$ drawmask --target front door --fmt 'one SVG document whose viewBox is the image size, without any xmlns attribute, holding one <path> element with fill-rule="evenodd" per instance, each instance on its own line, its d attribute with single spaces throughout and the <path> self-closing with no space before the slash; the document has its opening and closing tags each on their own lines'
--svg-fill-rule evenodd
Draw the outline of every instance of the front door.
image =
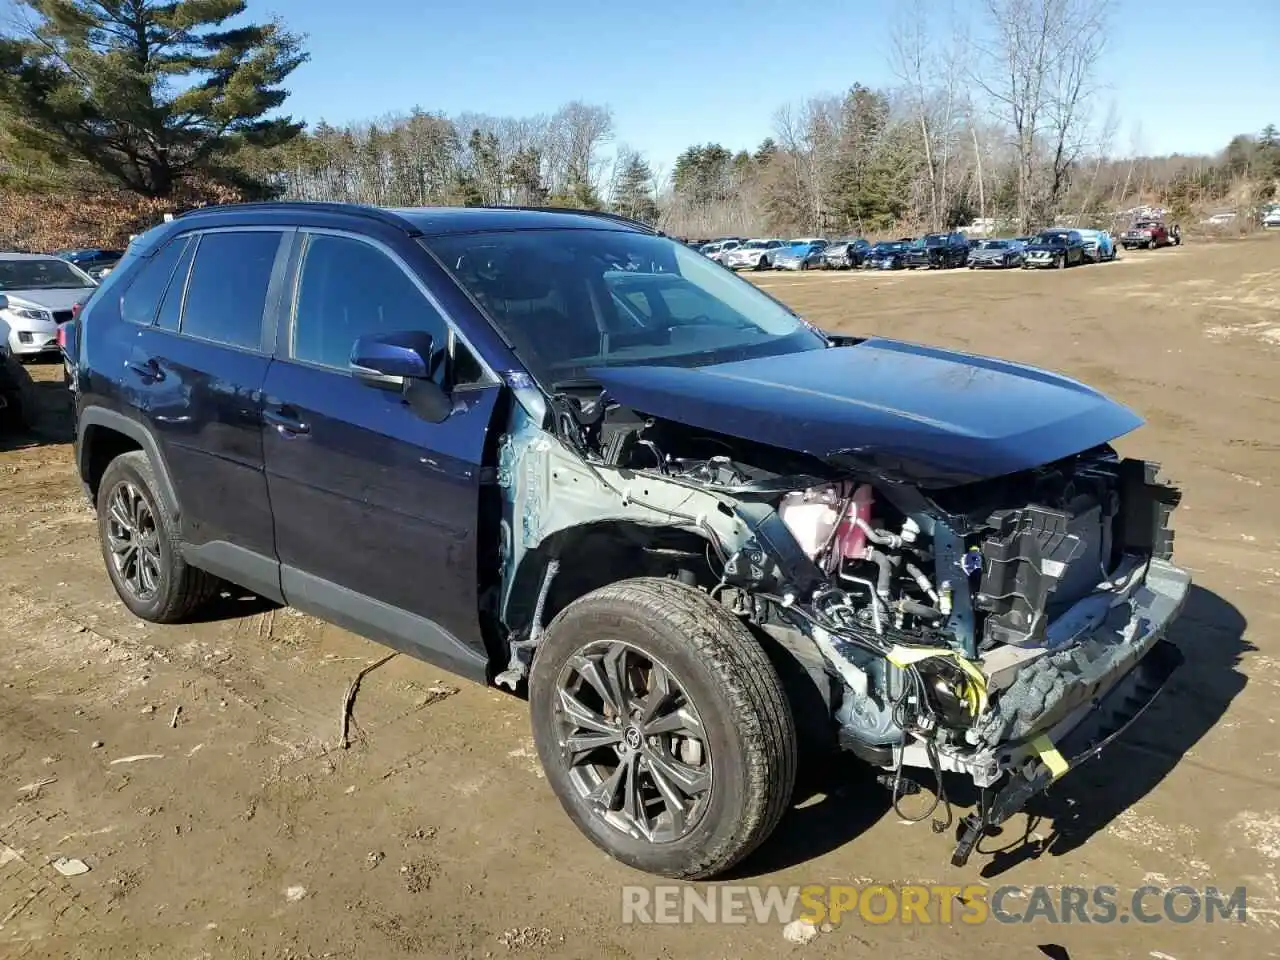
<svg viewBox="0 0 1280 960">
<path fill-rule="evenodd" d="M 482 678 L 487 659 L 479 628 L 477 576 L 477 534 L 482 458 L 499 387 L 468 355 L 465 362 L 452 351 L 449 325 L 406 265 L 387 248 L 359 237 L 315 231 L 304 235 L 291 325 L 280 341 L 265 384 L 264 454 L 286 601 L 363 634 L 423 656 L 461 673 Z M 440 424 L 419 419 L 398 393 L 361 384 L 348 373 L 351 348 L 359 336 L 412 330 L 429 333 L 442 352 L 437 375 L 454 391 L 455 411 Z"/>
</svg>

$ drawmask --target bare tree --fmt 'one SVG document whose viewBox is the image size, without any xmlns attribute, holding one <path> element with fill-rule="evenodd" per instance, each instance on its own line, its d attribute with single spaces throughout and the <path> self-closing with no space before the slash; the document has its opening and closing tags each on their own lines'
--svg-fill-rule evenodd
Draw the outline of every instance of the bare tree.
<svg viewBox="0 0 1280 960">
<path fill-rule="evenodd" d="M 1105 45 L 1107 0 L 985 0 L 990 37 L 979 44 L 974 80 L 992 101 L 997 117 L 1010 128 L 1016 153 L 1018 215 L 1022 229 L 1028 230 L 1048 199 L 1055 201 L 1084 141 L 1081 130 L 1089 125 L 1085 107 L 1094 88 L 1096 69 Z M 1039 174 L 1042 152 L 1047 149 L 1047 183 L 1042 190 Z"/>
<path fill-rule="evenodd" d="M 921 0 L 911 0 L 898 5 L 897 19 L 891 31 L 890 65 L 905 87 L 914 121 L 918 128 L 928 182 L 929 216 L 932 227 L 940 224 L 945 191 L 935 151 L 935 133 L 931 120 L 930 102 L 935 88 L 933 84 L 933 43 L 929 33 L 929 7 Z"/>
</svg>

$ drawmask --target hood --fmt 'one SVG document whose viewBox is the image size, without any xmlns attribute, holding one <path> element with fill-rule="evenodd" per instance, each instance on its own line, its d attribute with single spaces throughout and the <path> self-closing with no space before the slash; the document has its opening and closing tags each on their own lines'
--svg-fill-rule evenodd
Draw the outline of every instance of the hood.
<svg viewBox="0 0 1280 960">
<path fill-rule="evenodd" d="M 648 366 L 599 368 L 591 372 L 613 399 L 646 414 L 819 458 L 837 467 L 936 488 L 1019 472 L 1103 444 L 1143 424 L 1138 415 L 1079 382 L 1028 366 L 887 339 L 871 338 L 855 345 L 693 368 Z"/>
<path fill-rule="evenodd" d="M 63 311 L 72 309 L 74 305 L 87 299 L 95 288 L 73 288 L 63 289 L 10 290 L 1 291 L 13 306 L 40 309 L 50 311 Z"/>
</svg>

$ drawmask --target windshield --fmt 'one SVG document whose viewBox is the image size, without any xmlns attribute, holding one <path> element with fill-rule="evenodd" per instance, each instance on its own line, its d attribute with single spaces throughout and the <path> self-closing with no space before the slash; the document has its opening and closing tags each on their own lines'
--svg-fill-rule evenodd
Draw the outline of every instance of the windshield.
<svg viewBox="0 0 1280 960">
<path fill-rule="evenodd" d="M 747 249 L 765 249 L 770 241 L 762 240 L 752 240 L 742 244 L 742 248 Z"/>
<path fill-rule="evenodd" d="M 0 290 L 74 289 L 91 287 L 92 283 L 82 274 L 65 261 L 50 256 L 50 258 L 15 260 L 0 260 Z"/>
<path fill-rule="evenodd" d="M 646 364 L 687 367 L 825 348 L 826 340 L 783 306 L 718 265 L 665 238 L 613 229 L 511 231 L 442 236 L 423 240 L 461 285 L 478 301 L 533 374 L 548 389 L 558 381 L 584 377 L 592 367 Z"/>
<path fill-rule="evenodd" d="M 939 246 L 945 244 L 948 239 L 947 235 L 935 234 L 927 235 L 923 238 L 923 244 L 926 246 Z"/>
<path fill-rule="evenodd" d="M 1066 244 L 1069 240 L 1069 235 L 1064 232 L 1058 232 L 1048 231 L 1040 234 L 1037 238 L 1039 242 L 1051 244 L 1058 243 Z"/>
<path fill-rule="evenodd" d="M 1002 240 L 987 240 L 979 243 L 980 249 L 990 249 L 994 250 L 1005 249 L 1009 248 L 1009 242 Z"/>
<path fill-rule="evenodd" d="M 899 241 L 897 242 L 882 242 L 875 245 L 874 250 L 883 253 L 892 253 L 901 252 L 907 249 L 908 245 L 906 242 Z"/>
</svg>

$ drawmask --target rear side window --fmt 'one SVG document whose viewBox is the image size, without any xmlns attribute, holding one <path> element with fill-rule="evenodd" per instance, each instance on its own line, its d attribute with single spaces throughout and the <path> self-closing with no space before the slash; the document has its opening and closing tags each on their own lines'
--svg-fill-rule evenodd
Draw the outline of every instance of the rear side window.
<svg viewBox="0 0 1280 960">
<path fill-rule="evenodd" d="M 262 350 L 262 326 L 268 288 L 283 233 L 270 231 L 228 231 L 203 234 L 199 239 L 187 287 L 180 332 L 195 337 L 246 349 Z"/>
<path fill-rule="evenodd" d="M 180 237 L 169 242 L 151 257 L 143 262 L 121 298 L 121 317 L 127 321 L 150 326 L 155 320 L 161 300 L 164 296 L 175 267 L 188 243 L 188 237 Z"/>
</svg>

